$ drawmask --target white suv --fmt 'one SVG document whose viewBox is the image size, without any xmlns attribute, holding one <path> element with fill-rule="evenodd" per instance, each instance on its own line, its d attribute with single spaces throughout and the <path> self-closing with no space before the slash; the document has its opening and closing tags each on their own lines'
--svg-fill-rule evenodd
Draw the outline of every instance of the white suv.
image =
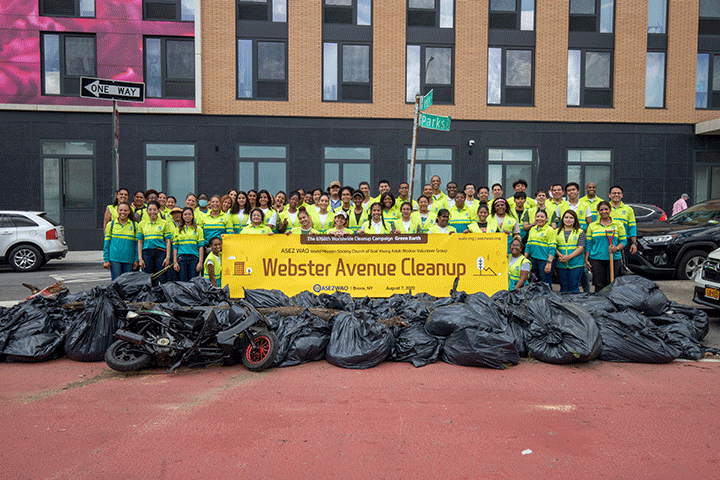
<svg viewBox="0 0 720 480">
<path fill-rule="evenodd" d="M 710 253 L 703 263 L 696 271 L 693 277 L 695 285 L 693 301 L 699 304 L 720 309 L 720 249 L 716 249 Z"/>
<path fill-rule="evenodd" d="M 56 222 L 48 218 L 44 212 L 0 211 L 0 261 L 7 263 L 16 271 L 27 272 L 36 270 L 45 264 L 49 259 L 64 258 L 68 251 L 64 236 L 64 228 Z"/>
</svg>

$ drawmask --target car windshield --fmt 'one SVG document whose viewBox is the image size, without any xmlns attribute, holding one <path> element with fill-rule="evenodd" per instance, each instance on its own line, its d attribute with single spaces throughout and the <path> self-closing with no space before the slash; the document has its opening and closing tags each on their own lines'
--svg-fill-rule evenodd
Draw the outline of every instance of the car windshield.
<svg viewBox="0 0 720 480">
<path fill-rule="evenodd" d="M 715 224 L 720 223 L 720 203 L 710 203 L 706 204 L 700 204 L 689 208 L 675 215 L 668 220 L 668 223 L 683 225 L 698 225 L 710 223 Z"/>
</svg>

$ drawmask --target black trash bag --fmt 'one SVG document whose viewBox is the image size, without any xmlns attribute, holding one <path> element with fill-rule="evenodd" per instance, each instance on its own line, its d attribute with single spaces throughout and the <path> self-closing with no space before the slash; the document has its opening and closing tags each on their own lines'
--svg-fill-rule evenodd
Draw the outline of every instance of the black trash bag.
<svg viewBox="0 0 720 480">
<path fill-rule="evenodd" d="M 436 308 L 431 312 L 425 324 L 426 331 L 431 335 L 444 338 L 448 337 L 460 329 L 471 327 L 477 327 L 479 322 L 477 312 L 467 305 L 460 303 L 453 304 Z"/>
<path fill-rule="evenodd" d="M 659 316 L 651 317 L 650 320 L 657 325 L 661 325 L 679 323 L 687 326 L 692 335 L 692 338 L 698 342 L 702 341 L 709 332 L 708 314 L 704 310 L 690 306 L 682 305 L 675 302 L 670 302 L 669 309 Z"/>
<path fill-rule="evenodd" d="M 244 298 L 249 304 L 256 308 L 271 308 L 293 306 L 292 302 L 289 297 L 279 290 L 253 289 L 244 289 Z"/>
<path fill-rule="evenodd" d="M 410 322 L 407 326 L 399 326 L 393 327 L 393 332 L 395 339 L 394 346 L 391 353 L 390 360 L 398 362 L 410 362 L 416 367 L 421 367 L 436 362 L 440 356 L 444 341 L 426 333 L 423 321 Z"/>
<path fill-rule="evenodd" d="M 561 302 L 562 298 L 556 293 L 546 284 L 542 282 L 535 283 L 531 283 L 517 290 L 508 291 L 506 290 L 501 290 L 495 293 L 491 298 L 494 302 L 500 306 L 505 316 L 509 319 L 513 318 L 523 323 L 524 312 L 527 302 L 535 298 L 543 298 L 552 299 Z"/>
<path fill-rule="evenodd" d="M 347 312 L 351 312 L 355 310 L 355 303 L 350 294 L 344 292 L 336 291 L 332 295 L 324 294 L 320 294 L 318 297 L 319 307 L 329 309 L 342 310 Z"/>
<path fill-rule="evenodd" d="M 201 306 L 208 305 L 208 301 L 196 284 L 189 282 L 172 281 L 158 285 L 165 300 L 179 306 Z"/>
<path fill-rule="evenodd" d="M 596 322 L 599 328 L 603 343 L 600 359 L 605 361 L 647 363 L 668 363 L 679 357 L 680 352 L 675 348 L 664 341 L 666 335 L 646 317 L 640 313 L 631 309 L 615 312 L 601 314 L 595 317 Z"/>
<path fill-rule="evenodd" d="M 453 304 L 458 303 L 465 303 L 467 298 L 466 292 L 460 291 L 453 291 L 451 295 L 447 297 L 437 299 L 433 302 L 432 307 L 434 309 Z"/>
<path fill-rule="evenodd" d="M 679 358 L 691 360 L 699 360 L 703 358 L 707 349 L 698 342 L 694 337 L 688 325 L 680 323 L 667 323 L 669 324 L 659 325 L 657 328 L 665 334 L 665 342 L 676 349 L 679 353 Z"/>
<path fill-rule="evenodd" d="M 614 312 L 619 311 L 612 301 L 606 297 L 598 294 L 590 293 L 584 292 L 586 293 L 567 293 L 561 294 L 562 301 L 572 303 L 581 306 L 593 316 L 605 312 Z"/>
<path fill-rule="evenodd" d="M 292 297 L 291 300 L 295 305 L 308 308 L 318 307 L 319 304 L 317 296 L 311 292 L 307 291 L 303 291 Z"/>
<path fill-rule="evenodd" d="M 456 365 L 495 368 L 495 369 L 504 369 L 506 365 L 516 365 L 519 361 L 519 356 L 512 339 L 506 334 L 485 331 L 479 328 L 468 327 L 457 330 L 445 340 L 442 352 L 442 360 L 448 363 Z"/>
<path fill-rule="evenodd" d="M 621 310 L 629 308 L 642 312 L 648 316 L 657 316 L 662 314 L 669 306 L 669 301 L 655 282 L 636 275 L 620 276 L 611 284 L 601 290 L 599 294 L 608 298 Z"/>
<path fill-rule="evenodd" d="M 279 345 L 277 355 L 274 361 L 274 367 L 286 367 L 321 360 L 325 357 L 332 330 L 332 324 L 306 311 L 297 316 L 280 317 L 272 321 L 274 330 L 278 339 Z"/>
<path fill-rule="evenodd" d="M 63 344 L 67 327 L 63 321 L 62 312 L 56 312 L 52 315 L 32 304 L 24 301 L 9 311 L 9 315 L 13 317 L 7 325 L 7 334 L 3 343 L 2 354 L 10 360 L 22 362 L 39 362 L 61 357 Z"/>
<path fill-rule="evenodd" d="M 145 297 L 152 287 L 151 275 L 144 272 L 139 271 L 135 272 L 130 272 L 122 274 L 110 283 L 123 301 L 130 302 L 136 302 L 145 301 Z M 138 295 L 142 297 L 142 300 L 138 299 Z"/>
<path fill-rule="evenodd" d="M 204 305 L 213 306 L 229 302 L 230 298 L 229 288 L 227 284 L 221 289 L 202 276 L 196 276 L 190 280 L 200 292 L 205 299 Z"/>
<path fill-rule="evenodd" d="M 394 341 L 393 333 L 384 325 L 374 320 L 364 310 L 353 313 L 342 312 L 335 317 L 329 344 L 326 351 L 326 360 L 330 363 L 339 367 L 355 369 L 365 369 L 378 365 L 389 357 Z"/>
<path fill-rule="evenodd" d="M 597 324 L 591 315 L 581 306 L 570 303 L 561 303 L 551 300 L 537 298 L 528 302 L 526 313 L 532 320 L 529 327 L 528 334 L 525 339 L 529 352 L 532 357 L 544 362 L 556 364 L 563 364 L 589 361 L 598 357 L 602 350 L 602 340 Z"/>
<path fill-rule="evenodd" d="M 425 300 L 412 298 L 401 304 L 395 307 L 396 313 L 404 320 L 408 322 L 425 322 L 432 311 L 432 302 Z"/>
<path fill-rule="evenodd" d="M 525 338 L 527 330 L 529 326 L 525 319 L 517 320 L 508 317 L 505 313 L 504 309 L 483 292 L 479 292 L 467 296 L 467 305 L 477 312 L 478 328 L 491 332 L 504 333 L 513 339 L 517 351 L 520 356 L 527 356 L 527 347 L 525 343 Z"/>
<path fill-rule="evenodd" d="M 92 362 L 103 361 L 106 350 L 114 340 L 114 333 L 120 327 L 120 322 L 117 318 L 117 310 L 124 305 L 113 288 L 95 287 L 91 298 L 85 302 L 85 307 L 82 313 L 73 321 L 68 330 L 64 345 L 66 355 L 70 360 Z"/>
</svg>

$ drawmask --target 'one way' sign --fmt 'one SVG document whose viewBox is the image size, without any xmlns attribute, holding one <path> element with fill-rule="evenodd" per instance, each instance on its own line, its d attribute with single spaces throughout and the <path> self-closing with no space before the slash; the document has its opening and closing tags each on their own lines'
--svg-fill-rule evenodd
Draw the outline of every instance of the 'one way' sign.
<svg viewBox="0 0 720 480">
<path fill-rule="evenodd" d="M 145 83 L 125 82 L 87 77 L 81 77 L 80 97 L 122 101 L 133 102 L 144 102 L 145 96 Z"/>
</svg>

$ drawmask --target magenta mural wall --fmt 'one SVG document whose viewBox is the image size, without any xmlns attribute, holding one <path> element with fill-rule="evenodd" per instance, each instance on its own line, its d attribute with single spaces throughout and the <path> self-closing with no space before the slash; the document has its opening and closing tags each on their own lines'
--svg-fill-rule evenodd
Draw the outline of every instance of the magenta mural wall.
<svg viewBox="0 0 720 480">
<path fill-rule="evenodd" d="M 0 104 L 78 105 L 99 106 L 112 104 L 112 102 L 74 97 L 50 96 L 42 95 L 40 32 L 62 32 L 95 33 L 97 48 L 97 77 L 143 83 L 143 35 L 179 36 L 194 36 L 194 23 L 187 22 L 143 21 L 142 16 L 142 0 L 95 0 L 95 18 L 64 18 L 39 16 L 39 0 L 0 0 Z M 195 100 L 146 99 L 145 103 L 118 103 L 126 107 L 195 108 Z"/>
</svg>

